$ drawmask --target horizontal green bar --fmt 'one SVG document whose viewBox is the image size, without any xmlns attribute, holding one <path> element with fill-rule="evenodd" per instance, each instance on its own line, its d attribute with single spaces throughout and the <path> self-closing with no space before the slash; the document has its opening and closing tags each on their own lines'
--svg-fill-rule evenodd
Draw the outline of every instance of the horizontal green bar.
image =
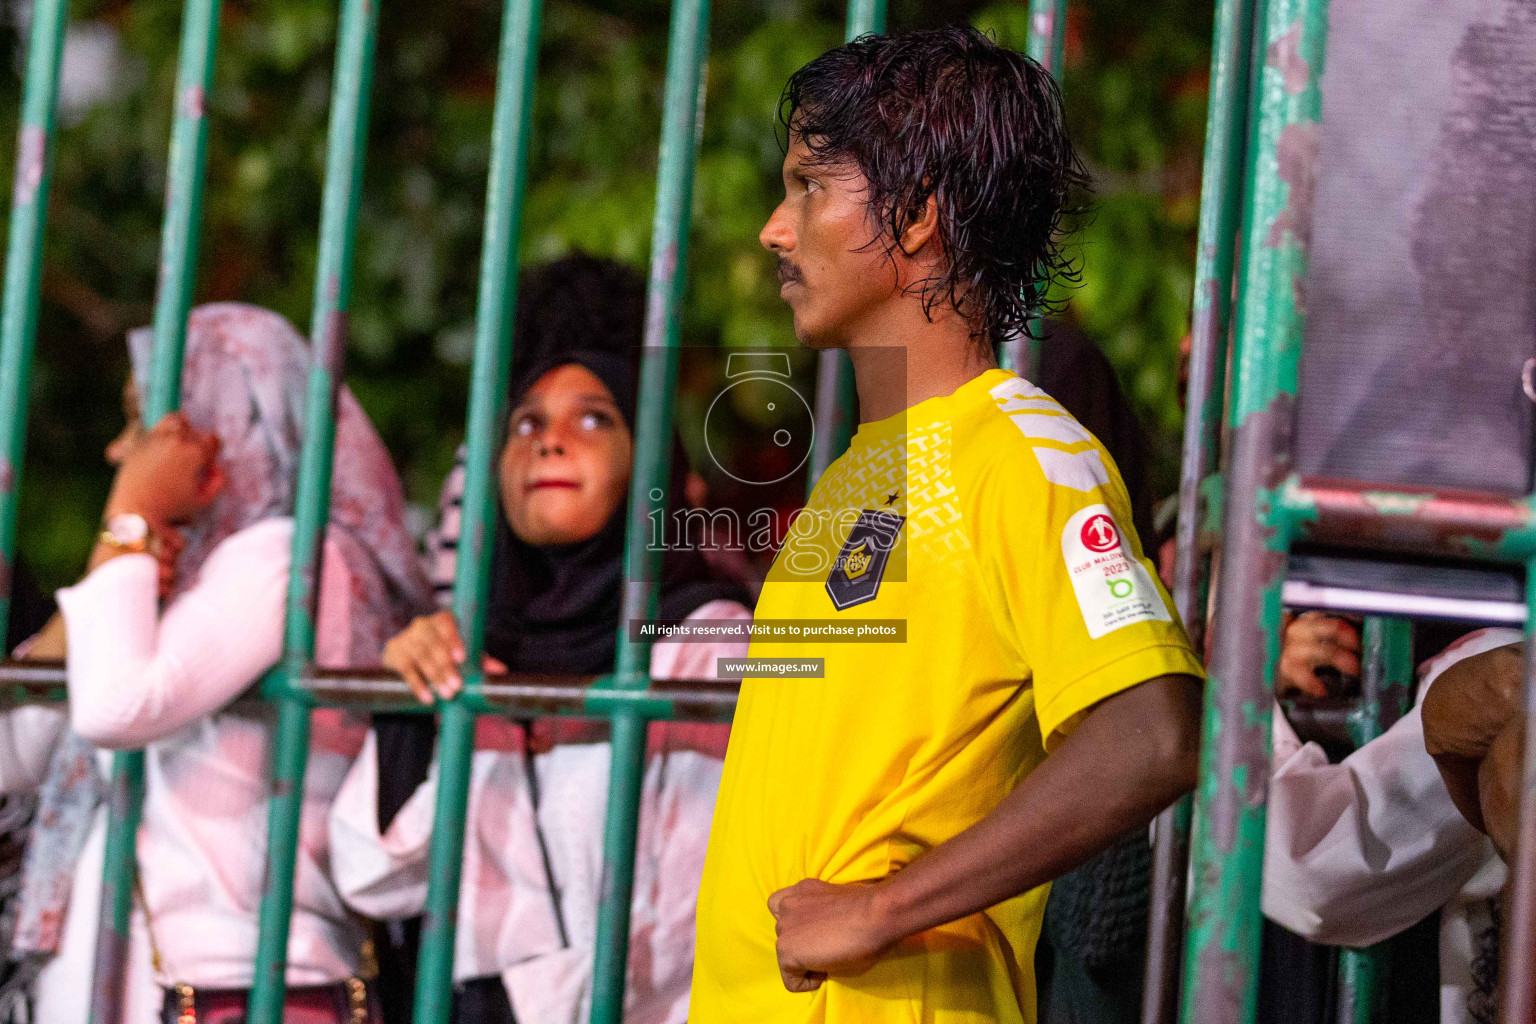
<svg viewBox="0 0 1536 1024">
<path fill-rule="evenodd" d="M 474 714 L 600 719 L 626 714 L 654 720 L 730 721 L 740 685 L 732 680 L 642 680 L 643 686 L 620 682 L 614 674 L 598 677 L 550 677 L 540 682 L 497 682 L 497 676 L 480 685 L 466 686 L 464 702 Z M 280 664 L 264 677 L 259 695 L 236 700 L 234 707 L 255 708 L 297 698 L 312 707 L 332 707 L 358 711 L 434 714 L 438 708 L 419 703 L 401 678 L 385 671 L 301 675 L 299 684 L 289 691 L 289 671 Z M 22 706 L 63 703 L 68 699 L 62 662 L 0 662 L 0 710 Z"/>
</svg>

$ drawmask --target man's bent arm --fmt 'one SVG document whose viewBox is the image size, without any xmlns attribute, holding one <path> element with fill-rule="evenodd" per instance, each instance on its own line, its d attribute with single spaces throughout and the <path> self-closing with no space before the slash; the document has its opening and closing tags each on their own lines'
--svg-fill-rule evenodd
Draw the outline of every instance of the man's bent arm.
<svg viewBox="0 0 1536 1024">
<path fill-rule="evenodd" d="M 1165 675 L 1125 690 L 1095 705 L 1072 733 L 985 818 L 880 882 L 869 885 L 837 885 L 810 879 L 774 894 L 768 903 L 777 920 L 779 962 L 786 986 L 799 992 L 816 987 L 827 971 L 855 970 L 899 939 L 968 916 L 1059 876 L 1149 820 L 1195 785 L 1200 731 L 1201 681 L 1186 675 Z"/>
</svg>

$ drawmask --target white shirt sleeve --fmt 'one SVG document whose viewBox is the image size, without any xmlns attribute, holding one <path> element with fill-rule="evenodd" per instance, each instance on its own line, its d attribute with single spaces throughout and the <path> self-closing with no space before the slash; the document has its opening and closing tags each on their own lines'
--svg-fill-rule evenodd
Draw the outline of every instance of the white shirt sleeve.
<svg viewBox="0 0 1536 1024">
<path fill-rule="evenodd" d="M 383 835 L 378 829 L 377 801 L 379 770 L 376 734 L 370 728 L 360 756 L 355 761 L 333 803 L 329 817 L 331 873 L 343 899 L 358 912 L 381 920 L 414 917 L 425 909 L 429 845 L 435 808 L 436 753 L 427 778 L 403 805 Z"/>
<path fill-rule="evenodd" d="M 73 587 L 57 592 L 67 632 L 67 674 L 71 724 L 82 737 L 100 747 L 130 749 L 158 741 L 228 704 L 277 661 L 281 653 L 284 603 L 293 522 L 287 518 L 263 521 L 226 539 L 208 557 L 195 584 L 159 613 L 156 560 L 146 554 L 123 555 L 106 562 Z"/>
<path fill-rule="evenodd" d="M 1279 708 L 1275 709 L 1276 758 L 1270 789 L 1262 909 L 1274 921 L 1314 942 L 1362 947 L 1391 937 L 1451 901 L 1489 856 L 1489 843 L 1456 809 L 1425 746 L 1420 709 L 1416 707 L 1389 730 L 1335 766 L 1316 743 L 1299 744 Z M 1501 632 L 1482 643 L 1461 643 L 1427 665 L 1420 696 L 1446 667 L 1460 659 L 1511 641 Z"/>
</svg>

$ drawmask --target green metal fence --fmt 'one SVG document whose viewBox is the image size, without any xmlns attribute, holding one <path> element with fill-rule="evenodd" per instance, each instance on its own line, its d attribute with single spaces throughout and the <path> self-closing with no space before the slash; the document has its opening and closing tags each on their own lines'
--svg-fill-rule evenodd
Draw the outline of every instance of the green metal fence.
<svg viewBox="0 0 1536 1024">
<path fill-rule="evenodd" d="M 1292 175 L 1315 173 L 1315 164 L 1281 175 L 1283 141 L 1314 138 L 1319 126 L 1329 0 L 1219 0 L 1195 305 L 1194 336 L 1180 521 L 1179 606 L 1187 621 L 1198 623 L 1202 592 L 1199 535 L 1208 516 L 1201 496 L 1220 492 L 1221 561 L 1212 624 L 1200 777 L 1194 814 L 1192 880 L 1180 1018 L 1187 1024 L 1250 1024 L 1255 1018 L 1259 965 L 1265 799 L 1270 771 L 1269 713 L 1282 624 L 1282 593 L 1288 553 L 1296 543 L 1373 548 L 1386 553 L 1524 565 L 1527 577 L 1526 607 L 1536 607 L 1536 499 L 1381 487 L 1366 482 L 1302 478 L 1291 469 L 1289 448 L 1305 319 L 1297 298 L 1307 271 L 1307 242 L 1291 204 Z M 1503 933 L 1500 1019 L 1507 1024 L 1536 1022 L 1536 744 L 1528 743 L 1522 793 L 1520 844 L 1511 872 L 1509 924 Z M 1351 726 L 1357 745 L 1377 735 L 1405 697 L 1410 658 L 1405 624 L 1367 619 L 1365 696 Z M 1340 1021 L 1380 1021 L 1384 949 L 1342 952 Z M 1225 307 L 1236 211 L 1241 210 L 1241 248 L 1223 479 L 1211 477 L 1225 338 Z M 1525 712 L 1528 731 L 1536 724 L 1536 651 L 1528 613 Z M 1169 1020 L 1170 992 L 1149 987 L 1144 1023 Z M 1258 14 L 1252 48 L 1242 43 L 1248 12 Z M 1247 109 L 1246 155 L 1241 157 L 1243 109 Z M 1245 71 L 1241 62 L 1249 53 L 1264 56 Z M 1234 169 L 1241 162 L 1247 171 L 1240 187 Z"/>
<path fill-rule="evenodd" d="M 505 0 L 498 71 L 468 422 L 461 553 L 452 604 L 468 654 L 463 693 L 439 705 L 439 778 L 415 1008 L 419 1024 L 441 1024 L 450 1016 L 453 949 L 475 715 L 606 717 L 612 725 L 612 759 L 591 1020 L 617 1023 L 622 1016 L 638 808 L 647 722 L 679 718 L 730 721 L 736 687 L 706 681 L 649 685 L 649 647 L 620 631 L 615 671 L 596 680 L 485 676 L 479 669 L 495 507 L 493 449 L 505 408 L 540 20 L 541 0 Z M 353 248 L 362 178 L 378 15 L 377 0 L 341 0 L 311 332 L 312 350 L 282 662 L 262 679 L 261 698 L 276 705 L 268 861 L 261 903 L 257 958 L 248 1018 L 254 1024 L 278 1024 L 282 1017 L 287 940 L 311 713 L 318 706 L 422 712 L 399 680 L 385 673 L 317 673 L 312 665 L 320 557 L 329 501 L 335 402 L 344 371 Z M 681 305 L 685 286 L 693 178 L 703 109 L 709 0 L 678 0 L 672 11 L 640 397 L 621 621 L 653 614 L 658 553 L 643 543 L 651 512 L 664 508 Z M 11 561 L 38 301 L 44 217 L 66 11 L 65 0 L 35 0 L 0 335 L 0 550 Z M 219 27 L 219 0 L 189 0 L 185 6 L 155 319 L 152 378 L 142 417 L 147 427 L 177 405 L 186 322 L 194 290 L 208 125 L 203 101 L 211 86 Z M 115 760 L 92 1021 L 120 1021 L 143 767 L 143 753 L 129 752 Z M 818 475 L 845 446 L 852 427 L 852 379 L 845 359 L 822 376 L 818 406 L 837 429 L 825 431 L 811 472 Z M 4 672 L 14 701 L 59 698 L 60 669 L 11 666 Z M 884 0 L 852 0 L 848 15 L 848 38 L 884 30 Z"/>
<path fill-rule="evenodd" d="M 1268 712 L 1280 621 L 1283 556 L 1290 543 L 1359 525 L 1357 507 L 1341 511 L 1329 493 L 1284 475 L 1280 431 L 1294 395 L 1302 325 L 1291 282 L 1305 271 L 1306 252 L 1292 233 L 1266 242 L 1288 195 L 1275 158 L 1282 131 L 1318 121 L 1328 0 L 1218 0 L 1195 300 L 1194 335 L 1175 594 L 1180 613 L 1198 631 L 1206 598 L 1199 538 L 1217 530 L 1214 469 L 1236 238 L 1243 232 L 1221 572 L 1194 840 L 1192 923 L 1185 957 L 1182 1019 L 1189 1024 L 1252 1022 L 1256 996 L 1264 792 L 1268 778 Z M 415 1010 L 417 1024 L 447 1021 L 474 720 L 479 714 L 568 715 L 609 719 L 613 749 L 591 1020 L 621 1020 L 645 727 L 650 720 L 730 720 L 735 688 L 706 682 L 650 684 L 647 647 L 620 631 L 615 671 L 594 680 L 486 676 L 479 670 L 494 514 L 493 448 L 505 406 L 541 7 L 540 0 L 505 0 L 476 322 L 461 552 L 452 605 L 468 652 L 463 693 L 440 705 L 439 780 Z M 311 337 L 313 344 L 282 662 L 262 680 L 261 697 L 277 705 L 266 875 L 249 1020 L 277 1024 L 282 1015 L 287 937 L 311 711 L 318 706 L 420 711 L 400 681 L 383 673 L 316 671 L 312 664 L 322 531 L 327 520 L 336 395 L 342 376 L 378 14 L 377 0 L 341 0 Z M 655 606 L 656 553 L 642 542 L 650 514 L 664 507 L 694 169 L 703 107 L 709 0 L 675 0 L 672 10 L 634 474 L 630 498 L 622 620 L 649 617 Z M 34 0 L 0 327 L 0 556 L 11 565 L 66 5 L 64 0 Z M 212 80 L 219 24 L 219 0 L 186 0 L 145 425 L 176 407 L 186 320 L 194 290 L 207 132 L 204 100 Z M 136 830 L 143 785 L 142 754 L 124 753 L 114 765 L 92 1021 L 120 1021 Z M 1165 814 L 1159 845 L 1144 1024 L 1167 1024 L 1175 1014 L 1183 876 L 1181 848 L 1191 826 L 1188 802 Z M 1536 555 L 1536 515 L 1530 502 L 1489 499 L 1442 513 L 1457 528 L 1442 531 L 1454 555 L 1529 564 Z M 1536 1021 L 1531 970 L 1536 843 L 1522 837 L 1505 969 L 1507 1021 Z M 1368 623 L 1367 694 L 1356 726 L 1360 743 L 1388 724 L 1376 713 L 1404 688 L 1405 633 L 1399 623 Z M 853 424 L 852 374 L 843 353 L 821 355 L 813 481 L 845 446 Z M 1029 51 L 1059 76 L 1065 23 L 1065 0 L 1032 0 Z M 1343 954 L 1349 1021 L 1370 1019 L 1381 951 Z M 0 671 L 15 700 L 57 698 L 60 671 L 10 666 Z M 1298 90 L 1252 56 L 1290 32 L 1309 77 Z M 885 0 L 851 0 L 847 37 L 884 30 Z M 1528 750 L 1523 821 L 1536 826 L 1536 744 Z M 1466 532 L 1493 523 L 1498 541 L 1466 544 Z M 1036 366 L 1037 353 L 1015 350 L 1007 356 L 1021 369 Z M 1399 494 L 1399 504 L 1425 516 L 1423 495 Z"/>
</svg>

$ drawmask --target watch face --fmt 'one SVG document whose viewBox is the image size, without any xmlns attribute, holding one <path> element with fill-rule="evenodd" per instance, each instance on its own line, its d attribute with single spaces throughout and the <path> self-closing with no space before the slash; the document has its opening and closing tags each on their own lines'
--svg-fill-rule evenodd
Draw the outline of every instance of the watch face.
<svg viewBox="0 0 1536 1024">
<path fill-rule="evenodd" d="M 107 525 L 107 531 L 118 544 L 129 545 L 140 544 L 146 540 L 149 533 L 148 524 L 142 516 L 132 513 L 125 513 L 113 516 Z"/>
</svg>

